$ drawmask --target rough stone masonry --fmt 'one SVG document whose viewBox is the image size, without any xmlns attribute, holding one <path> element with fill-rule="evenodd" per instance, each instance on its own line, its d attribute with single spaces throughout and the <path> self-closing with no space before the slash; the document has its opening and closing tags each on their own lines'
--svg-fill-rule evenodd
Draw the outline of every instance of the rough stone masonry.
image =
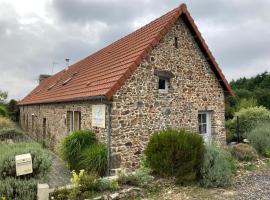
<svg viewBox="0 0 270 200">
<path fill-rule="evenodd" d="M 207 111 L 211 113 L 211 130 L 214 140 L 220 143 L 225 143 L 225 119 L 224 115 L 225 109 L 224 91 L 206 58 L 200 49 L 184 20 L 180 17 L 172 28 L 135 71 L 113 97 L 112 101 L 111 124 L 112 128 L 111 133 L 111 142 L 112 168 L 125 168 L 132 169 L 138 167 L 144 149 L 151 135 L 158 130 L 168 127 L 185 127 L 198 131 L 198 113 L 201 111 Z M 87 128 L 95 131 L 98 137 L 101 141 L 106 143 L 108 124 L 108 109 L 106 109 L 106 128 L 96 128 L 92 127 L 91 114 L 92 105 L 101 102 L 85 101 L 76 101 L 65 103 L 56 103 L 32 105 L 25 105 L 20 107 L 20 116 L 22 127 L 39 140 L 45 140 L 53 150 L 57 144 L 64 136 L 68 134 L 67 123 L 67 111 L 81 111 L 81 128 Z M 155 74 L 156 71 L 166 72 L 173 75 L 169 80 L 168 93 L 160 93 L 158 88 L 159 76 Z M 46 117 L 46 127 L 43 127 L 43 121 Z"/>
</svg>

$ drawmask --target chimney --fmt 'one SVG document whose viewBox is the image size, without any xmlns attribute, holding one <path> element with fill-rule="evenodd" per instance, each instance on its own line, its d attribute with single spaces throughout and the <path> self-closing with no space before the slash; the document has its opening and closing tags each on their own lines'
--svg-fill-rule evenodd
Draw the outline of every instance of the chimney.
<svg viewBox="0 0 270 200">
<path fill-rule="evenodd" d="M 39 84 L 43 81 L 51 76 L 52 75 L 42 74 L 40 75 L 39 76 Z"/>
</svg>

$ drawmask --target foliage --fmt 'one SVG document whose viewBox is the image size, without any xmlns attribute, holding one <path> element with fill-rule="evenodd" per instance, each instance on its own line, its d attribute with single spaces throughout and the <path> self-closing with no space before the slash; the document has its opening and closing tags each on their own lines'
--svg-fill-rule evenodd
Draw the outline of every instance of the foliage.
<svg viewBox="0 0 270 200">
<path fill-rule="evenodd" d="M 263 107 L 249 107 L 251 108 L 246 108 L 239 110 L 241 111 L 236 112 L 234 118 L 228 121 L 227 121 L 226 125 L 228 129 L 232 132 L 236 138 L 236 131 L 237 121 L 237 117 L 239 117 L 240 132 L 240 138 L 241 140 L 246 137 L 246 133 L 250 131 L 258 125 L 258 123 L 261 123 L 266 121 L 270 121 L 270 111 Z"/>
<path fill-rule="evenodd" d="M 6 198 L 8 200 L 10 199 L 15 200 L 33 200 L 37 199 L 37 195 L 36 197 L 37 191 L 37 185 L 38 181 L 34 179 L 26 180 L 15 178 L 6 178 L 5 180 L 1 180 L 0 183 L 0 196 L 2 196 Z"/>
<path fill-rule="evenodd" d="M 83 170 L 79 170 L 81 171 L 77 174 L 74 169 L 72 172 L 71 182 L 73 186 L 71 191 L 70 192 L 68 197 L 70 198 L 68 199 L 77 199 L 81 192 L 80 189 L 80 182 L 83 176 L 85 176 L 85 171 Z"/>
<path fill-rule="evenodd" d="M 226 100 L 226 118 L 229 119 L 233 118 L 235 112 L 239 111 L 242 108 L 247 108 L 246 106 L 242 107 L 240 106 L 242 106 L 240 102 L 242 99 L 246 99 L 248 101 L 253 101 L 252 106 L 254 106 L 255 101 L 257 105 L 267 107 L 265 108 L 270 109 L 270 73 L 268 72 L 264 72 L 264 73 L 256 75 L 256 76 L 249 78 L 239 78 L 241 79 L 231 81 L 230 84 L 233 89 L 235 92 L 236 96 L 234 97 L 227 97 Z M 251 105 L 250 102 L 249 105 Z"/>
<path fill-rule="evenodd" d="M 50 194 L 50 199 L 59 200 L 67 200 L 70 193 L 70 189 L 64 188 L 57 188 L 51 193 Z"/>
<path fill-rule="evenodd" d="M 0 116 L 3 117 L 7 117 L 7 111 L 5 106 L 4 105 L 0 105 Z"/>
<path fill-rule="evenodd" d="M 94 172 L 99 174 L 100 175 L 105 175 L 107 167 L 107 149 L 105 145 L 104 144 L 96 143 L 97 144 L 92 144 L 92 145 L 84 149 L 80 158 L 80 160 L 79 165 L 80 165 L 82 169 L 84 169 L 89 172 L 93 173 Z"/>
<path fill-rule="evenodd" d="M 231 184 L 233 175 L 234 165 L 232 159 L 228 153 L 223 150 L 219 148 L 213 144 L 208 143 L 206 146 L 205 150 L 204 161 L 201 170 L 201 184 L 205 187 L 223 187 L 228 186 Z"/>
<path fill-rule="evenodd" d="M 255 128 L 248 133 L 248 140 L 249 140 L 251 145 L 261 154 L 267 157 L 270 157 L 270 123 L 268 122 L 269 123 L 264 123 L 260 124 Z"/>
<path fill-rule="evenodd" d="M 19 140 L 23 138 L 24 136 L 24 134 L 22 130 L 14 127 L 6 127 L 8 128 L 4 128 L 0 129 L 0 140 L 11 139 L 15 140 Z"/>
<path fill-rule="evenodd" d="M 32 157 L 33 174 L 24 175 L 24 178 L 41 178 L 45 177 L 48 172 L 49 171 L 52 164 L 52 161 L 50 155 L 36 143 L 31 143 L 21 142 L 23 143 L 5 144 L 1 144 L 0 149 L 0 179 L 3 179 L 9 177 L 16 177 L 16 169 L 15 156 L 21 154 L 30 153 Z"/>
<path fill-rule="evenodd" d="M 60 144 L 60 154 L 63 160 L 67 161 L 71 169 L 77 170 L 77 171 L 81 169 L 79 163 L 80 156 L 83 150 L 84 149 L 89 146 L 97 142 L 97 140 L 95 134 L 89 130 L 76 130 L 78 131 L 74 131 L 71 135 L 65 137 Z"/>
<path fill-rule="evenodd" d="M 4 103 L 8 96 L 8 93 L 5 91 L 0 90 L 0 103 Z"/>
<path fill-rule="evenodd" d="M 12 121 L 17 122 L 19 121 L 19 109 L 18 102 L 16 101 L 17 100 L 11 99 L 7 105 L 7 108 L 8 114 Z"/>
<path fill-rule="evenodd" d="M 3 117 L 0 116 L 0 129 L 5 128 L 14 127 L 15 125 L 14 124 L 10 119 Z"/>
<path fill-rule="evenodd" d="M 243 161 L 249 161 L 256 160 L 258 159 L 258 155 L 255 149 L 251 146 L 247 144 L 240 143 L 235 145 L 234 145 L 231 150 L 231 154 L 238 160 Z"/>
<path fill-rule="evenodd" d="M 202 137 L 198 133 L 192 132 L 188 130 L 182 129 L 177 130 L 175 129 L 166 129 L 154 134 L 150 139 L 145 151 L 146 156 L 151 168 L 157 173 L 163 176 L 173 176 L 177 177 L 179 183 L 182 183 L 192 181 L 196 179 L 203 160 L 204 145 Z"/>
<path fill-rule="evenodd" d="M 89 197 L 98 192 L 111 191 L 118 189 L 118 184 L 117 180 L 114 180 L 107 177 L 105 178 L 100 178 L 95 174 L 87 174 L 84 169 L 77 173 L 73 170 L 71 179 L 72 187 L 71 189 L 64 188 L 60 189 L 56 188 L 56 190 L 50 195 L 53 199 L 57 200 L 76 199 L 86 199 L 83 197 Z"/>
<path fill-rule="evenodd" d="M 109 179 L 111 178 L 103 177 L 105 178 L 101 178 L 97 180 L 96 186 L 96 190 L 101 192 L 106 191 L 114 191 L 118 189 L 119 188 L 118 183 L 118 181 L 114 179 Z"/>
<path fill-rule="evenodd" d="M 143 187 L 148 187 L 149 185 L 153 180 L 154 179 L 153 176 L 150 175 L 151 170 L 146 168 L 139 168 L 141 169 L 137 169 L 135 172 L 127 174 L 125 173 L 121 173 L 118 179 L 119 184 L 128 185 Z"/>
</svg>

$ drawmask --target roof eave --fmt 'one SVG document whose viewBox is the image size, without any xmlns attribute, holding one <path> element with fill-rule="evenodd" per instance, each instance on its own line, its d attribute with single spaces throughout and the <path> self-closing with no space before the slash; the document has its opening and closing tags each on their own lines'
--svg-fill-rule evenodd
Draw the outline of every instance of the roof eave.
<svg viewBox="0 0 270 200">
<path fill-rule="evenodd" d="M 29 103 L 25 102 L 24 104 L 24 102 L 17 104 L 20 106 L 34 105 L 47 104 L 58 103 L 62 103 L 78 101 L 102 101 L 107 102 L 105 101 L 109 101 L 111 100 L 106 97 L 107 96 L 100 95 L 102 96 L 91 96 L 81 97 L 65 99 L 53 100 L 42 101 L 30 102 Z"/>
</svg>

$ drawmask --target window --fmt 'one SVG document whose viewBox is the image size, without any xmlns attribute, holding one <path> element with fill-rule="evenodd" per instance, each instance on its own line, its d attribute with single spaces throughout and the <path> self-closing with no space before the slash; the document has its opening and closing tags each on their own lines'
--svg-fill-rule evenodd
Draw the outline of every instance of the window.
<svg viewBox="0 0 270 200">
<path fill-rule="evenodd" d="M 74 130 L 79 130 L 81 125 L 81 112 L 77 111 L 75 111 L 74 114 L 74 126 L 73 124 Z"/>
<path fill-rule="evenodd" d="M 203 136 L 204 140 L 208 141 L 211 137 L 211 113 L 206 111 L 207 112 L 199 112 L 198 117 L 198 123 L 199 133 Z"/>
<path fill-rule="evenodd" d="M 178 45 L 178 37 L 175 37 L 174 42 L 175 49 L 176 48 L 180 47 Z"/>
<path fill-rule="evenodd" d="M 28 130 L 28 115 L 26 115 L 26 130 Z"/>
<path fill-rule="evenodd" d="M 72 131 L 81 129 L 81 112 L 79 111 L 68 111 L 67 114 L 67 123 L 68 133 L 72 132 Z"/>
<path fill-rule="evenodd" d="M 159 77 L 159 81 L 158 85 L 159 93 L 168 93 L 168 90 L 169 80 L 161 77 Z"/>
<path fill-rule="evenodd" d="M 46 134 L 47 130 L 45 129 L 47 129 L 46 122 L 46 118 L 43 118 L 43 128 L 42 126 L 43 130 L 43 139 L 46 139 Z"/>
<path fill-rule="evenodd" d="M 32 127 L 32 131 L 34 131 L 34 127 L 35 115 L 33 114 L 31 115 L 32 119 L 31 117 L 32 122 L 31 123 Z"/>
<path fill-rule="evenodd" d="M 207 132 L 207 118 L 206 113 L 200 113 L 198 117 L 199 127 L 199 133 L 202 134 L 206 134 Z"/>
</svg>

